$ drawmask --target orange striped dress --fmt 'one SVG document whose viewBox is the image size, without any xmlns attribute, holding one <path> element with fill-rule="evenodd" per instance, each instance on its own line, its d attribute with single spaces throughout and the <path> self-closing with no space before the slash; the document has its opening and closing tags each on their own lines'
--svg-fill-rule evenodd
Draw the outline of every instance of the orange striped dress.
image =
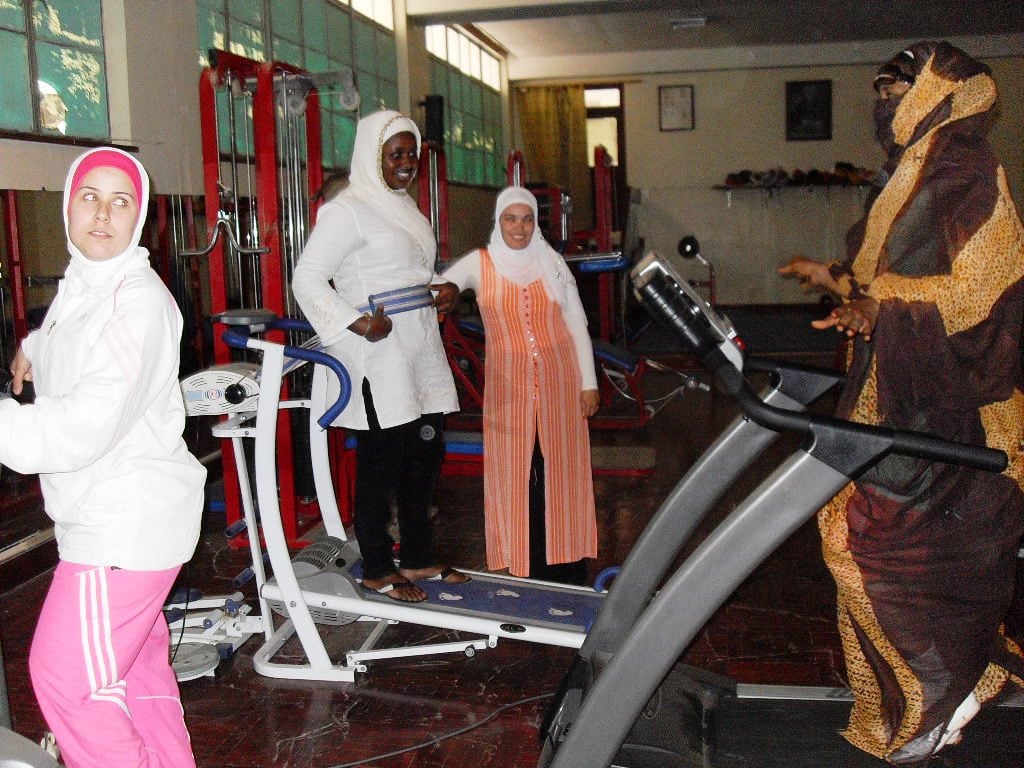
<svg viewBox="0 0 1024 768">
<path fill-rule="evenodd" d="M 483 415 L 485 533 L 488 569 L 508 568 L 516 576 L 529 576 L 529 471 L 536 438 L 545 460 L 545 502 L 546 558 L 549 564 L 572 562 L 597 555 L 596 519 L 587 422 L 580 411 L 581 378 L 572 337 L 562 316 L 561 307 L 548 296 L 540 279 L 522 287 L 499 275 L 485 249 L 481 251 L 481 282 L 477 299 L 486 330 L 485 385 Z"/>
</svg>

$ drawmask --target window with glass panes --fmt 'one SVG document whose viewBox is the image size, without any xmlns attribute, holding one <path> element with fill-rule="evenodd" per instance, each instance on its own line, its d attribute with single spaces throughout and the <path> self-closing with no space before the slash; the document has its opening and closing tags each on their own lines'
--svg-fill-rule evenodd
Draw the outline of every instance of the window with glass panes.
<svg viewBox="0 0 1024 768">
<path fill-rule="evenodd" d="M 101 0 L 0 0 L 0 70 L 3 74 L 3 84 L 0 88 L 0 130 L 50 136 L 64 136 L 102 140 L 109 139 L 110 130 L 107 84 L 106 79 Z"/>
<path fill-rule="evenodd" d="M 430 59 L 430 76 L 432 93 L 443 95 L 445 107 L 445 147 L 449 180 L 477 185 L 502 186 L 505 178 L 500 66 L 498 59 L 458 29 L 440 25 L 426 26 L 426 41 Z"/>
<path fill-rule="evenodd" d="M 398 106 L 397 54 L 393 31 L 394 23 L 391 0 L 223 0 L 197 0 L 200 58 L 203 67 L 208 65 L 207 52 L 211 49 L 225 50 L 256 61 L 274 60 L 290 64 L 312 73 L 329 72 L 351 67 L 354 71 L 363 114 Z M 346 168 L 350 163 L 357 115 L 341 106 L 336 94 L 329 88 L 321 88 L 323 163 L 327 168 Z"/>
</svg>

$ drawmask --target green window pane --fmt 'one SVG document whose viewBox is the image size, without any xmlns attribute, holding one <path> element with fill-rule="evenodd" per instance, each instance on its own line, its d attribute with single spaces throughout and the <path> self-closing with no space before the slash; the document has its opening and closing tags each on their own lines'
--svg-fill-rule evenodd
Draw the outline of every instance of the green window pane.
<svg viewBox="0 0 1024 768">
<path fill-rule="evenodd" d="M 336 167 L 349 167 L 351 163 L 356 127 L 356 121 L 349 117 L 338 117 L 335 121 L 333 126 L 334 134 L 335 160 Z"/>
<path fill-rule="evenodd" d="M 32 7 L 33 23 L 37 39 L 88 48 L 101 49 L 103 41 L 101 4 L 100 0 L 34 0 Z"/>
<path fill-rule="evenodd" d="M 502 121 L 502 107 L 500 94 L 488 89 L 486 93 L 486 101 L 489 105 L 486 114 L 489 121 L 499 125 Z"/>
<path fill-rule="evenodd" d="M 211 13 L 202 13 L 198 20 L 198 31 L 200 55 L 200 61 L 203 67 L 210 65 L 209 56 L 209 50 L 226 50 L 226 21 L 222 15 Z"/>
<path fill-rule="evenodd" d="M 455 145 L 451 150 L 448 160 L 448 164 L 449 178 L 454 181 L 461 182 L 465 182 L 465 150 Z"/>
<path fill-rule="evenodd" d="M 6 27 L 10 29 L 24 32 L 26 28 L 25 21 L 25 17 L 21 2 L 18 0 L 0 0 L 0 26 Z"/>
<path fill-rule="evenodd" d="M 226 50 L 226 36 L 227 24 L 221 0 L 197 0 L 197 20 L 200 60 L 202 66 L 210 66 L 208 55 L 210 50 Z"/>
<path fill-rule="evenodd" d="M 31 131 L 33 127 L 27 40 L 24 35 L 0 30 L 0 69 L 4 74 L 4 85 L 0 89 L 0 126 L 9 130 Z"/>
<path fill-rule="evenodd" d="M 379 96 L 382 108 L 398 109 L 398 90 L 397 83 L 390 81 L 379 81 Z"/>
<path fill-rule="evenodd" d="M 253 147 L 251 103 L 251 99 L 231 98 L 230 93 L 222 89 L 216 92 L 218 140 L 221 151 L 229 154 L 235 151 L 243 153 L 251 152 Z M 234 114 L 235 134 L 232 140 L 229 104 L 234 108 Z"/>
<path fill-rule="evenodd" d="M 322 163 L 325 167 L 334 168 L 341 168 L 348 167 L 350 163 L 355 133 L 355 120 L 336 112 L 322 111 L 322 150 L 323 154 Z"/>
<path fill-rule="evenodd" d="M 485 172 L 482 152 L 475 151 L 470 154 L 470 164 L 469 179 L 470 183 L 481 185 L 485 183 Z"/>
<path fill-rule="evenodd" d="M 305 65 L 303 54 L 303 50 L 300 45 L 288 40 L 276 37 L 275 34 L 274 41 L 273 60 L 288 63 L 304 69 Z"/>
<path fill-rule="evenodd" d="M 215 94 L 217 118 L 218 146 L 222 152 L 229 152 L 232 145 L 228 115 L 229 94 L 223 90 L 217 90 Z"/>
<path fill-rule="evenodd" d="M 380 109 L 380 100 L 377 80 L 372 74 L 359 70 L 357 73 L 357 90 L 359 91 L 361 103 L 361 110 L 365 115 Z"/>
<path fill-rule="evenodd" d="M 372 26 L 359 20 L 354 20 L 354 60 L 360 68 L 377 74 L 378 66 L 376 60 L 376 53 L 375 30 Z"/>
<path fill-rule="evenodd" d="M 450 128 L 449 141 L 453 150 L 464 146 L 464 137 L 465 133 L 464 122 L 464 115 L 458 110 L 452 109 L 450 112 Z"/>
<path fill-rule="evenodd" d="M 444 96 L 446 103 L 448 100 L 448 74 L 447 67 L 439 62 L 432 60 L 430 62 L 430 81 L 432 93 Z"/>
<path fill-rule="evenodd" d="M 307 50 L 314 50 L 320 52 L 326 52 L 327 48 L 326 39 L 326 17 L 324 0 L 303 0 L 302 7 L 302 17 L 304 40 Z"/>
<path fill-rule="evenodd" d="M 267 59 L 265 43 L 261 28 L 238 23 L 232 20 L 230 28 L 231 52 L 256 61 L 263 61 Z"/>
<path fill-rule="evenodd" d="M 449 70 L 449 100 L 452 111 L 459 111 L 463 108 L 462 87 L 462 82 L 464 77 L 454 70 Z"/>
<path fill-rule="evenodd" d="M 310 72 L 324 72 L 330 70 L 330 64 L 326 55 L 320 52 L 314 51 L 307 49 L 305 59 L 305 68 Z"/>
<path fill-rule="evenodd" d="M 397 58 L 396 47 L 394 39 L 391 35 L 380 31 L 376 31 L 376 52 L 377 72 L 383 79 L 392 80 L 397 80 Z"/>
<path fill-rule="evenodd" d="M 102 57 L 94 53 L 74 50 L 45 43 L 37 43 L 36 54 L 39 79 L 52 87 L 66 106 L 67 135 L 80 137 L 109 138 L 108 102 Z"/>
<path fill-rule="evenodd" d="M 484 114 L 483 109 L 483 101 L 482 86 L 474 81 L 471 83 L 469 111 L 476 116 L 480 117 Z"/>
<path fill-rule="evenodd" d="M 262 26 L 263 17 L 262 14 L 262 0 L 228 0 L 229 14 L 232 19 L 240 21 L 249 25 L 258 27 Z"/>
<path fill-rule="evenodd" d="M 275 0 L 271 5 L 271 25 L 274 36 L 289 40 L 297 44 L 301 44 L 302 40 L 301 25 L 302 17 L 299 6 L 299 0 Z"/>
<path fill-rule="evenodd" d="M 495 186 L 504 186 L 507 170 L 500 154 L 491 155 L 490 175 L 489 182 Z"/>
<path fill-rule="evenodd" d="M 474 107 L 474 97 L 477 90 L 473 81 L 466 75 L 460 76 L 462 93 L 461 108 L 464 112 L 471 114 L 476 114 Z"/>
<path fill-rule="evenodd" d="M 327 48 L 330 59 L 339 60 L 349 64 L 353 63 L 351 40 L 351 19 L 347 13 L 332 5 L 326 7 L 327 26 Z"/>
<path fill-rule="evenodd" d="M 480 114 L 482 119 L 486 122 L 491 122 L 494 120 L 493 105 L 491 98 L 490 99 L 492 92 L 485 87 L 481 87 L 480 91 L 481 97 L 481 109 Z"/>
</svg>

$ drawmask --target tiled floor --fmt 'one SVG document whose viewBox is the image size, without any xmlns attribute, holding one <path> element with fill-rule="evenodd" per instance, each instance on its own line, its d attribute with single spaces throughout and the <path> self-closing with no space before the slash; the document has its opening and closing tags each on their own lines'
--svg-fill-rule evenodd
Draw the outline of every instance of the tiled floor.
<svg viewBox="0 0 1024 768">
<path fill-rule="evenodd" d="M 211 676 L 182 683 L 182 697 L 200 768 L 327 767 L 362 764 L 391 768 L 524 768 L 538 764 L 537 726 L 573 654 L 572 650 L 506 641 L 471 658 L 454 655 L 377 662 L 353 684 L 272 680 L 255 674 L 251 666 L 258 639 L 253 638 Z M 821 561 L 814 522 L 805 526 L 759 569 L 715 615 L 685 654 L 684 661 L 748 683 L 842 686 L 843 668 L 834 621 L 833 585 Z M 687 392 L 641 430 L 602 433 L 594 439 L 605 444 L 654 447 L 658 461 L 649 477 L 599 477 L 596 482 L 601 552 L 590 573 L 622 561 L 638 534 L 690 463 L 734 413 L 719 393 Z M 34 621 L 50 575 L 46 573 L 4 593 L 0 610 L 4 658 L 15 730 L 36 739 L 45 729 L 27 682 L 25 659 Z M 465 568 L 482 569 L 484 560 L 480 478 L 451 476 L 443 478 L 438 494 L 437 540 L 446 559 Z M 247 563 L 247 553 L 225 543 L 222 518 L 210 515 L 199 551 L 184 571 L 182 583 L 209 593 L 232 592 L 231 580 Z M 455 633 L 403 625 L 388 631 L 393 642 L 422 643 Z M 361 626 L 322 629 L 329 646 Z M 1024 629 L 1019 603 L 1009 627 L 1020 638 Z M 391 757 L 382 755 L 434 741 L 429 747 Z M 720 504 L 727 511 L 743 494 L 742 488 Z"/>
</svg>

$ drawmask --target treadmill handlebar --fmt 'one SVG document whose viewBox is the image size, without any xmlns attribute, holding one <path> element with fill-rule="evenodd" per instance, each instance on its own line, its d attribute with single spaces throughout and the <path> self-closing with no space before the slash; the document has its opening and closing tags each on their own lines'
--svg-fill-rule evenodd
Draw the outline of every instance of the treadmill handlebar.
<svg viewBox="0 0 1024 768">
<path fill-rule="evenodd" d="M 819 436 L 829 431 L 835 438 L 852 441 L 882 440 L 889 447 L 882 454 L 892 453 L 995 472 L 1002 472 L 1008 464 L 1007 454 L 1000 450 L 957 442 L 924 433 L 856 423 L 831 417 L 787 410 L 766 404 L 756 393 L 735 363 L 723 350 L 731 340 L 722 338 L 718 329 L 722 322 L 710 307 L 696 300 L 665 270 L 655 273 L 649 267 L 642 276 L 634 275 L 636 291 L 651 311 L 659 315 L 672 329 L 701 359 L 704 365 L 713 373 L 723 392 L 736 400 L 744 414 L 760 426 L 777 431 L 793 432 L 808 436 Z M 771 364 L 761 359 L 756 367 L 760 370 L 770 370 Z"/>
<path fill-rule="evenodd" d="M 928 460 L 949 463 L 992 472 L 1001 472 L 1006 468 L 1008 461 L 1006 453 L 1000 450 L 952 441 L 925 433 L 857 423 L 827 416 L 788 410 L 766 404 L 755 392 L 743 375 L 717 351 L 713 349 L 706 358 L 722 357 L 714 372 L 724 391 L 734 397 L 744 414 L 760 426 L 777 431 L 787 431 L 809 436 L 830 432 L 837 438 L 851 443 L 871 439 L 884 441 L 890 446 L 887 452 Z"/>
<path fill-rule="evenodd" d="M 326 366 L 338 377 L 340 391 L 338 397 L 316 421 L 325 430 L 332 424 L 347 406 L 351 396 L 351 379 L 345 367 L 333 356 L 322 351 L 285 344 L 282 351 L 286 357 Z M 231 325 L 224 331 L 222 338 L 227 345 L 239 349 L 249 349 L 252 345 L 252 334 L 273 331 L 279 331 L 314 334 L 314 330 L 308 322 L 290 318 L 277 318 L 272 321 L 249 325 Z"/>
</svg>

